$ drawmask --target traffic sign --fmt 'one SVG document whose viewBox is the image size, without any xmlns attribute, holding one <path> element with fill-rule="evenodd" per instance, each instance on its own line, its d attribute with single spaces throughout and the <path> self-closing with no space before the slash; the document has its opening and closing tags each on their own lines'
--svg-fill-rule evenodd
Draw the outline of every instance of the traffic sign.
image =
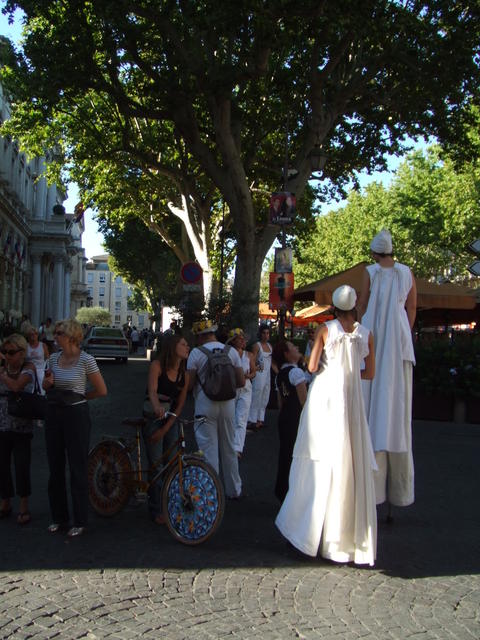
<svg viewBox="0 0 480 640">
<path fill-rule="evenodd" d="M 467 268 L 469 272 L 476 276 L 480 276 L 480 261 L 476 260 L 478 261 L 475 261 L 469 266 Z"/>
<path fill-rule="evenodd" d="M 203 271 L 201 267 L 198 263 L 194 262 L 186 262 L 181 268 L 180 276 L 182 280 L 185 284 L 196 284 L 202 279 Z"/>
</svg>

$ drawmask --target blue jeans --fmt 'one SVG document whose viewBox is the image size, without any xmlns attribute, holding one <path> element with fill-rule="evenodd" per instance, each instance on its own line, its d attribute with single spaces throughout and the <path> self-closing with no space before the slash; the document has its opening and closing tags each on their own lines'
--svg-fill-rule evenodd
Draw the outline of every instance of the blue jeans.
<svg viewBox="0 0 480 640">
<path fill-rule="evenodd" d="M 162 440 L 152 443 L 149 439 L 154 433 L 163 423 L 159 422 L 149 421 L 142 429 L 142 436 L 144 441 L 146 454 L 149 467 L 160 460 L 162 456 L 178 438 L 178 427 L 175 422 Z M 148 506 L 151 519 L 153 520 L 162 513 L 162 507 L 161 498 L 163 482 L 159 480 L 151 485 L 148 491 Z M 166 460 L 158 465 L 157 469 L 148 472 L 148 480 L 151 481 L 161 468 L 168 462 Z M 176 450 L 174 449 L 169 457 L 169 460 L 175 454 Z"/>
</svg>

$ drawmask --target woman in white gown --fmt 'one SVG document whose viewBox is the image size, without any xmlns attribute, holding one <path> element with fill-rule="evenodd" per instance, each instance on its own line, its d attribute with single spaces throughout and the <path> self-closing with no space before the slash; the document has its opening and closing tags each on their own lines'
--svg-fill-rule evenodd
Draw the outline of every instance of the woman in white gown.
<svg viewBox="0 0 480 640">
<path fill-rule="evenodd" d="M 289 480 L 289 490 L 275 522 L 281 532 L 294 546 L 307 555 L 316 556 L 319 550 L 322 557 L 338 562 L 350 562 L 373 565 L 376 554 L 376 510 L 373 471 L 376 467 L 363 402 L 361 379 L 373 379 L 375 368 L 373 340 L 369 331 L 355 321 L 356 292 L 346 284 L 334 291 L 332 298 L 335 309 L 336 319 L 321 326 L 317 332 L 310 362 L 310 371 L 315 372 L 320 359 L 319 371 L 310 386 L 306 403 L 302 412 Z"/>
</svg>

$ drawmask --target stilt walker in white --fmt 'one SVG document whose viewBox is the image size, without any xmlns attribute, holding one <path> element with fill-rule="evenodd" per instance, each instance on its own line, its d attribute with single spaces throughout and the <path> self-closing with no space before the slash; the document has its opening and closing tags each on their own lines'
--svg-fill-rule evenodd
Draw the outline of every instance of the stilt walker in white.
<svg viewBox="0 0 480 640">
<path fill-rule="evenodd" d="M 375 264 L 366 267 L 357 309 L 362 323 L 373 333 L 376 355 L 376 375 L 374 380 L 363 382 L 365 407 L 377 463 L 379 471 L 376 475 L 376 499 L 378 504 L 388 501 L 389 505 L 387 521 L 392 521 L 390 505 L 407 506 L 414 502 L 414 468 L 412 448 L 412 373 L 415 360 L 412 337 L 412 328 L 415 322 L 417 297 L 415 280 L 408 266 L 394 261 L 391 235 L 387 230 L 383 230 L 373 238 L 370 246 Z"/>
</svg>

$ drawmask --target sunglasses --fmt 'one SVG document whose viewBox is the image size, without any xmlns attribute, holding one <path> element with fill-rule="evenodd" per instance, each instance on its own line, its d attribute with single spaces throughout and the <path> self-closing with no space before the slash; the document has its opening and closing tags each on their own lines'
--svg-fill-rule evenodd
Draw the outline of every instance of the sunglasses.
<svg viewBox="0 0 480 640">
<path fill-rule="evenodd" d="M 21 351 L 22 351 L 22 349 L 10 350 L 2 349 L 2 353 L 5 355 L 12 356 Z"/>
</svg>

